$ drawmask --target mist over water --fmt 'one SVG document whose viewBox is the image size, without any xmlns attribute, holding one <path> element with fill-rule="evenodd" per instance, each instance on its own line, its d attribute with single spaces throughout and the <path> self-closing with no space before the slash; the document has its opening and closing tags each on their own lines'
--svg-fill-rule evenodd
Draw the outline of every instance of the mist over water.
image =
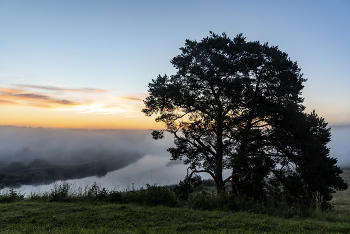
<svg viewBox="0 0 350 234">
<path fill-rule="evenodd" d="M 330 149 L 330 156 L 336 158 L 338 161 L 338 166 L 345 167 L 349 167 L 350 165 L 350 125 L 340 125 L 338 126 L 331 126 L 331 142 L 327 145 Z"/>
<path fill-rule="evenodd" d="M 49 168 L 46 164 L 57 167 L 57 173 L 68 168 L 69 172 L 64 179 L 71 183 L 75 184 L 82 187 L 96 182 L 110 189 L 118 188 L 120 190 L 131 188 L 133 182 L 135 188 L 143 186 L 148 183 L 153 184 L 172 184 L 177 183 L 184 178 L 186 171 L 186 166 L 175 162 L 169 164 L 170 154 L 165 150 L 173 145 L 173 138 L 169 136 L 157 141 L 152 139 L 151 134 L 151 130 L 79 130 L 59 129 L 29 128 L 5 126 L 0 126 L 0 173 L 5 172 L 12 173 L 14 169 L 23 171 L 28 169 L 18 168 L 18 164 L 21 163 L 22 167 L 29 165 L 37 164 L 31 171 L 38 168 Z M 101 167 L 107 173 L 95 174 L 94 168 Z M 35 189 L 39 188 L 31 185 L 26 185 L 19 189 L 27 190 L 30 188 Z M 40 188 L 45 190 L 50 186 L 41 185 Z M 36 185 L 43 184 L 38 177 Z M 55 178 L 52 178 L 49 183 L 54 182 Z M 45 165 L 41 165 L 44 160 Z M 80 172 L 84 169 L 84 173 Z"/>
<path fill-rule="evenodd" d="M 136 161 L 146 154 L 158 154 L 163 150 L 162 145 L 169 146 L 169 142 L 165 141 L 160 144 L 152 140 L 150 136 L 151 131 L 141 130 L 81 130 L 59 129 L 31 128 L 11 127 L 0 127 L 0 159 L 2 164 L 18 161 L 28 163 L 35 159 L 43 159 L 56 164 L 77 164 L 105 158 L 118 157 L 118 164 L 125 165 Z"/>
<path fill-rule="evenodd" d="M 111 189 L 123 190 L 142 187 L 148 183 L 161 185 L 174 184 L 185 178 L 187 166 L 180 161 L 170 161 L 170 154 L 165 150 L 173 145 L 173 139 L 172 135 L 166 135 L 164 139 L 154 141 L 151 136 L 151 130 L 80 130 L 58 129 L 31 128 L 0 126 L 0 173 L 7 172 L 11 173 L 14 167 L 20 165 L 24 166 L 31 165 L 31 171 L 37 168 L 43 168 L 54 165 L 58 170 L 71 168 L 65 180 L 77 188 L 81 187 L 90 186 L 95 182 L 106 188 Z M 350 126 L 331 126 L 332 140 L 328 145 L 331 149 L 330 156 L 338 159 L 338 166 L 350 166 Z M 35 185 L 24 185 L 15 189 L 28 194 L 32 191 L 50 191 L 53 180 L 45 183 L 39 179 Z M 209 178 L 206 174 L 200 174 L 204 178 Z M 94 169 L 101 167 L 102 172 Z M 79 174 L 81 167 L 84 172 Z"/>
</svg>

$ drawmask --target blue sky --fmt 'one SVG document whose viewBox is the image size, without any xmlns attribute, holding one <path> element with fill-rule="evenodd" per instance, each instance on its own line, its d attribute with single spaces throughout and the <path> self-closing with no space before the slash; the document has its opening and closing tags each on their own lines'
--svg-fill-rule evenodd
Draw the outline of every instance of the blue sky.
<svg viewBox="0 0 350 234">
<path fill-rule="evenodd" d="M 51 116 L 51 112 L 57 115 L 67 113 L 63 119 L 68 122 L 70 118 L 77 119 L 78 113 L 111 114 L 112 118 L 103 120 L 119 119 L 113 126 L 118 126 L 128 117 L 136 117 L 129 123 L 146 121 L 140 110 L 142 106 L 142 100 L 147 94 L 147 84 L 159 74 L 174 74 L 175 70 L 169 61 L 178 54 L 186 39 L 199 40 L 209 35 L 209 30 L 219 34 L 226 32 L 231 39 L 240 32 L 250 41 L 266 42 L 289 54 L 291 60 L 296 61 L 307 79 L 303 94 L 308 112 L 314 110 L 332 124 L 350 124 L 350 47 L 348 43 L 350 38 L 350 1 L 208 1 L 54 1 L 25 1 L 9 0 L 0 2 L 0 93 L 25 93 L 38 94 L 39 100 L 17 100 L 1 104 L 7 117 L 0 117 L 0 124 L 31 125 L 31 121 L 24 122 L 19 117 L 10 121 L 9 117 L 20 114 Z M 56 100 L 67 100 L 71 103 L 78 103 L 82 108 L 58 108 L 52 109 L 52 105 L 67 105 Z M 85 127 L 94 125 L 101 118 L 91 115 L 92 121 L 85 123 Z M 50 105 L 42 104 L 43 99 L 50 101 Z M 41 125 L 33 122 L 33 126 Z"/>
</svg>

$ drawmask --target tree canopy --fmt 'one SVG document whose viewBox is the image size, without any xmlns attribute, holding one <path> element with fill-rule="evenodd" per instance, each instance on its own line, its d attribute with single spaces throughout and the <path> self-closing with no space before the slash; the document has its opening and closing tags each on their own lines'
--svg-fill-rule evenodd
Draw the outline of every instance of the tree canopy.
<svg viewBox="0 0 350 234">
<path fill-rule="evenodd" d="M 182 160 L 188 165 L 192 173 L 207 172 L 214 178 L 218 195 L 224 192 L 226 182 L 232 183 L 232 193 L 260 199 L 270 192 L 283 194 L 287 198 L 309 199 L 315 192 L 320 192 L 326 201 L 331 199 L 334 189 L 346 190 L 347 184 L 339 177 L 342 171 L 336 165 L 337 160 L 330 157 L 327 144 L 330 140 L 330 130 L 323 118 L 317 116 L 316 112 L 304 113 L 302 93 L 304 78 L 296 62 L 291 61 L 287 54 L 281 51 L 277 47 L 255 41 L 248 43 L 241 33 L 231 40 L 224 32 L 221 36 L 210 31 L 210 35 L 199 42 L 187 40 L 184 47 L 180 48 L 181 53 L 170 61 L 177 70 L 175 76 L 160 75 L 149 84 L 149 95 L 144 101 L 146 108 L 142 110 L 147 116 L 157 115 L 156 121 L 165 123 L 165 129 L 152 131 L 153 139 L 161 139 L 165 130 L 175 136 L 175 146 L 168 149 L 173 160 Z M 229 170 L 231 175 L 223 179 L 223 170 Z"/>
</svg>

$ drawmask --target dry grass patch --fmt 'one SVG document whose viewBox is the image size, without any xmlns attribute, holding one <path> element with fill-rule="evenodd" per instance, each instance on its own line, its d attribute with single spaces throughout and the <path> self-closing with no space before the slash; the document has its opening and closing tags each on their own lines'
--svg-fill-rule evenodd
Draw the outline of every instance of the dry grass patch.
<svg viewBox="0 0 350 234">
<path fill-rule="evenodd" d="M 347 190 L 343 191 L 338 191 L 335 193 L 331 202 L 331 204 L 335 205 L 335 209 L 336 213 L 343 214 L 349 214 L 350 212 L 350 187 Z M 346 182 L 350 185 L 350 169 L 343 169 L 343 174 L 341 175 L 345 182 Z"/>
</svg>

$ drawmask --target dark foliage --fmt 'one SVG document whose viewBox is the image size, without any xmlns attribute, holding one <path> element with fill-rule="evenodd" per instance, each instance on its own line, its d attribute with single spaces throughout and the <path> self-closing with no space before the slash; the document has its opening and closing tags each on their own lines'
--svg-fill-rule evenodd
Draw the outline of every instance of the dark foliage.
<svg viewBox="0 0 350 234">
<path fill-rule="evenodd" d="M 160 205 L 173 207 L 178 205 L 178 202 L 176 197 L 174 193 L 169 189 L 165 186 L 161 186 L 151 185 L 147 184 L 145 189 L 142 188 L 138 191 L 130 191 L 126 193 L 125 192 L 124 198 L 125 196 L 125 201 L 130 202 L 132 202 L 144 205 L 149 205 L 153 206 Z"/>
<path fill-rule="evenodd" d="M 219 197 L 209 188 L 213 185 L 213 180 L 205 180 L 209 187 L 202 189 L 202 185 L 197 185 L 192 193 L 187 194 L 187 199 L 183 199 L 182 193 L 177 194 L 167 187 L 163 186 L 149 185 L 139 190 L 134 190 L 122 192 L 102 188 L 99 184 L 93 183 L 91 187 L 79 188 L 75 191 L 72 185 L 65 182 L 59 184 L 55 184 L 53 188 L 50 192 L 38 193 L 32 193 L 26 197 L 22 194 L 13 190 L 8 190 L 7 192 L 0 194 L 0 203 L 10 203 L 24 201 L 61 202 L 90 202 L 94 203 L 99 202 L 126 204 L 130 203 L 151 206 L 185 207 L 204 210 L 218 210 L 234 212 L 239 211 L 245 211 L 263 214 L 275 215 L 281 217 L 290 218 L 295 216 L 304 217 L 309 217 L 319 213 L 320 209 L 316 209 L 317 203 L 315 198 L 306 203 L 299 199 L 295 199 L 288 201 L 287 197 L 269 190 L 269 193 L 264 201 L 257 201 L 249 197 L 235 195 L 227 191 Z M 327 212 L 332 211 L 332 207 L 328 207 Z M 185 183 L 181 180 L 180 185 Z"/>
<path fill-rule="evenodd" d="M 202 183 L 203 186 L 211 187 L 215 186 L 215 181 L 211 179 L 205 179 L 207 180 L 203 180 Z"/>
<path fill-rule="evenodd" d="M 7 193 L 3 194 L 0 195 L 0 203 L 7 203 L 16 202 L 24 200 L 24 195 L 19 192 L 15 191 L 12 189 L 10 189 Z"/>
<path fill-rule="evenodd" d="M 180 181 L 178 185 L 175 186 L 172 190 L 179 199 L 183 200 L 187 200 L 190 194 L 194 192 L 194 191 L 198 191 L 197 189 L 201 186 L 203 181 L 199 175 L 194 175 L 196 176 L 192 176 L 191 178 L 188 176 L 185 177 L 184 181 Z"/>
<path fill-rule="evenodd" d="M 240 33 L 232 40 L 225 34 L 219 35 L 212 33 L 209 37 L 203 38 L 201 42 L 186 40 L 185 47 L 180 48 L 182 53 L 170 60 L 178 72 L 174 75 L 159 76 L 149 84 L 149 95 L 144 101 L 146 108 L 142 110 L 147 116 L 158 114 L 156 121 L 164 123 L 167 129 L 154 131 L 152 135 L 154 139 L 161 139 L 165 130 L 175 136 L 175 147 L 169 148 L 173 160 L 182 159 L 189 167 L 193 173 L 205 172 L 210 174 L 215 182 L 217 194 L 224 195 L 226 182 L 231 182 L 232 194 L 253 198 L 257 200 L 264 200 L 268 192 L 272 190 L 291 203 L 296 199 L 308 203 L 316 192 L 322 193 L 326 205 L 335 190 L 344 190 L 348 185 L 340 178 L 341 170 L 336 165 L 336 159 L 329 157 L 329 150 L 326 145 L 330 140 L 330 130 L 323 118 L 318 117 L 314 111 L 309 114 L 304 112 L 302 93 L 304 79 L 296 62 L 291 61 L 287 54 L 272 46 L 258 42 L 247 42 Z M 226 169 L 232 172 L 228 178 L 223 178 L 222 173 Z"/>
</svg>

